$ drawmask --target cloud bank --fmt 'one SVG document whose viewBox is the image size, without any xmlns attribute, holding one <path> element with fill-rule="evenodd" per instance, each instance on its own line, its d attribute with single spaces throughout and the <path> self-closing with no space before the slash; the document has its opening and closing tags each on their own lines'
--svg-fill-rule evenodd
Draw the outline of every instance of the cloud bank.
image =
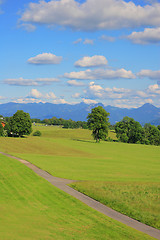
<svg viewBox="0 0 160 240">
<path fill-rule="evenodd" d="M 107 69 L 93 69 L 95 70 L 88 69 L 84 71 L 77 72 L 65 73 L 64 76 L 66 78 L 81 80 L 92 80 L 113 79 L 117 79 L 121 78 L 126 79 L 134 79 L 135 77 L 135 75 L 130 71 L 128 71 L 122 68 L 122 69 L 115 70 Z"/>
<path fill-rule="evenodd" d="M 56 78 L 38 78 L 33 80 L 31 79 L 24 79 L 21 77 L 22 78 L 14 79 L 6 79 L 2 82 L 5 84 L 19 86 L 39 86 L 53 84 L 51 83 L 57 82 L 60 80 Z"/>
<path fill-rule="evenodd" d="M 74 0 L 61 0 L 57 1 L 52 0 L 48 1 L 40 1 L 37 3 L 31 2 L 26 10 L 22 14 L 21 18 L 21 22 L 43 25 L 42 24 L 58 26 L 68 27 L 74 30 L 79 31 L 92 31 L 110 29 L 132 28 L 139 27 L 156 27 L 160 26 L 160 3 L 154 3 L 151 5 L 146 5 L 142 6 L 138 5 L 135 5 L 132 1 L 126 2 L 122 0 L 87 0 L 83 3 L 80 3 Z"/>
</svg>

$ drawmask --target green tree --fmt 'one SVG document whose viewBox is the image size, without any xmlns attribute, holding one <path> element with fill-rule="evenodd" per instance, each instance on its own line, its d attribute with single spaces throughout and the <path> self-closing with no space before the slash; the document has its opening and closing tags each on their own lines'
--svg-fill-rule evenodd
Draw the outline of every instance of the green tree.
<svg viewBox="0 0 160 240">
<path fill-rule="evenodd" d="M 158 127 L 155 126 L 150 124 L 151 123 L 148 123 L 144 125 L 145 137 L 146 141 L 148 141 L 148 144 L 155 145 L 160 145 L 160 129 L 159 131 Z"/>
<path fill-rule="evenodd" d="M 10 119 L 8 125 L 8 135 L 10 135 L 22 137 L 24 135 L 29 135 L 32 131 L 32 124 L 29 113 L 26 113 L 21 110 L 18 110 Z"/>
<path fill-rule="evenodd" d="M 139 122 L 136 121 L 132 118 L 128 117 L 124 117 L 123 120 L 117 123 L 116 123 L 115 127 L 115 131 L 118 139 L 122 142 L 131 143 L 143 143 L 144 141 L 144 131 L 142 127 Z"/>
<path fill-rule="evenodd" d="M 92 109 L 91 113 L 88 114 L 87 119 L 87 124 L 89 129 L 92 130 L 92 134 L 96 142 L 100 142 L 100 138 L 101 139 L 105 140 L 108 135 L 108 128 L 109 124 L 108 120 L 109 113 L 105 111 L 106 110 L 102 108 L 104 107 L 99 106 Z"/>
</svg>

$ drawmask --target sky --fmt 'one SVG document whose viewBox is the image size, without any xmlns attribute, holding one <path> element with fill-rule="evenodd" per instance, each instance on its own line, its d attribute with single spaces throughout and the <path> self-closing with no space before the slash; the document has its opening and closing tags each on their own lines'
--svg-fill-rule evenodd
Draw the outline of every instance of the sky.
<svg viewBox="0 0 160 240">
<path fill-rule="evenodd" d="M 0 43 L 1 49 L 0 54 L 1 58 L 0 71 L 0 104 L 9 102 L 24 103 L 35 103 L 43 102 L 76 104 L 82 102 L 89 104 L 96 103 L 103 103 L 105 106 L 110 105 L 125 108 L 136 108 L 141 106 L 146 103 L 150 103 L 160 108 L 160 1 L 152 0 L 136 0 L 132 1 L 124 0 L 22 0 L 0 0 Z"/>
</svg>

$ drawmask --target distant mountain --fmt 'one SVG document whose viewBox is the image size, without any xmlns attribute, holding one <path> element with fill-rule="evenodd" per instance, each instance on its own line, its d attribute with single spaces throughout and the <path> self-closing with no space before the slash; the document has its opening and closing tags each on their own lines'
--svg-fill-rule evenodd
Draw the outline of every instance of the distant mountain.
<svg viewBox="0 0 160 240">
<path fill-rule="evenodd" d="M 156 126 L 160 125 L 160 118 L 159 118 L 157 119 L 156 119 L 150 122 L 151 124 Z"/>
<path fill-rule="evenodd" d="M 109 105 L 108 106 L 104 106 L 104 105 L 100 103 L 96 104 L 91 104 L 89 105 L 82 102 L 74 105 L 67 104 L 63 104 L 41 103 L 27 103 L 29 104 L 14 103 L 10 102 L 5 104 L 0 104 L 0 115 L 7 116 L 11 116 L 18 110 L 22 110 L 29 113 L 32 119 L 33 118 L 38 118 L 42 120 L 46 118 L 52 118 L 53 116 L 58 118 L 71 119 L 76 121 L 80 120 L 82 121 L 86 121 L 86 118 L 89 112 L 91 112 L 91 109 L 99 105 L 103 107 L 106 111 L 110 113 L 110 115 L 109 119 L 111 124 L 113 124 L 121 120 L 125 116 L 131 117 L 143 124 L 150 122 L 151 122 L 155 119 L 159 119 L 160 117 L 160 108 L 158 108 L 148 103 L 138 108 L 133 108 L 131 109 L 114 107 Z"/>
</svg>

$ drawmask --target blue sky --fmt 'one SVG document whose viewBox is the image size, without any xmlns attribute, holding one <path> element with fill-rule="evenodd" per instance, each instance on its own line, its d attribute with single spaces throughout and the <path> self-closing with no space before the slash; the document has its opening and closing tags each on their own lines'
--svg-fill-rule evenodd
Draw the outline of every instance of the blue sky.
<svg viewBox="0 0 160 240">
<path fill-rule="evenodd" d="M 109 0 L 89 0 L 85 1 L 65 0 L 52 0 L 48 1 L 28 0 L 18 0 L 14 1 L 8 0 L 0 0 L 0 27 L 1 35 L 0 39 L 1 49 L 0 92 L 0 104 L 8 102 L 17 102 L 21 103 L 38 102 L 67 103 L 73 104 L 81 102 L 90 103 L 102 102 L 104 105 L 108 105 L 131 108 L 140 106 L 146 103 L 150 103 L 160 108 L 160 2 L 155 0 L 137 1 Z"/>
</svg>

